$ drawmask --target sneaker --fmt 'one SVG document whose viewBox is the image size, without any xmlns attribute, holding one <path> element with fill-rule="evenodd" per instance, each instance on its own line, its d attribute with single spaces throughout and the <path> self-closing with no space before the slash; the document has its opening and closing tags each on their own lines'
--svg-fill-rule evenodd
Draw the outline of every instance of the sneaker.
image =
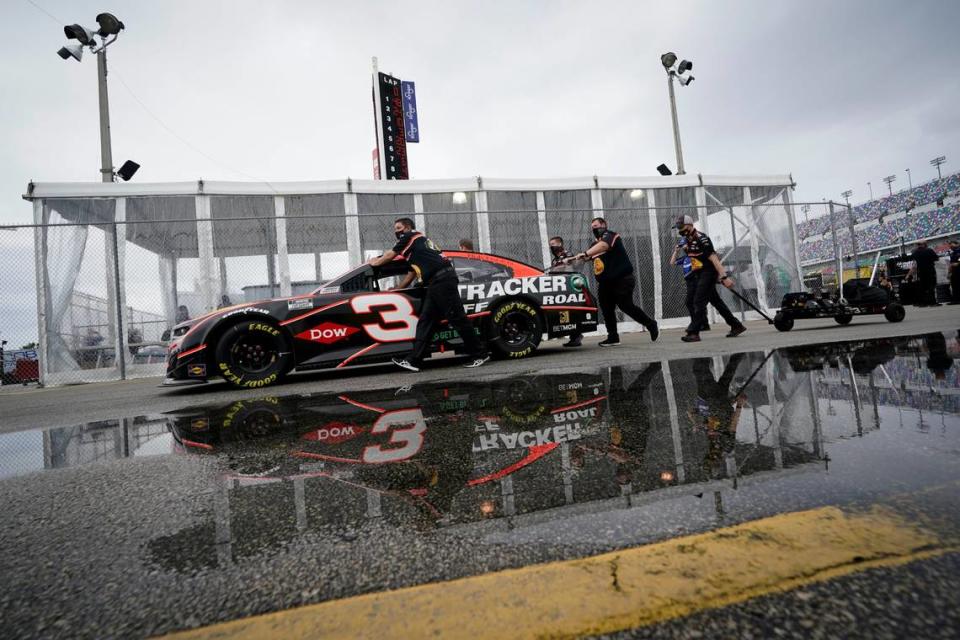
<svg viewBox="0 0 960 640">
<path fill-rule="evenodd" d="M 573 336 L 565 343 L 561 346 L 570 348 L 574 347 L 578 347 L 582 346 L 582 336 Z"/>
<path fill-rule="evenodd" d="M 682 342 L 700 342 L 701 340 L 700 336 L 696 333 L 689 333 L 681 337 Z"/>
<path fill-rule="evenodd" d="M 490 355 L 484 355 L 476 357 L 471 361 L 463 365 L 466 368 L 475 368 L 481 366 L 490 360 Z"/>
<path fill-rule="evenodd" d="M 736 337 L 742 334 L 748 329 L 742 324 L 732 328 L 725 336 L 729 338 Z"/>
<path fill-rule="evenodd" d="M 410 371 L 416 372 L 420 371 L 420 368 L 407 359 L 393 358 L 392 361 L 396 366 L 403 368 Z"/>
<path fill-rule="evenodd" d="M 620 340 L 618 336 L 612 336 L 598 343 L 598 346 L 603 347 L 612 347 L 620 345 Z"/>
<path fill-rule="evenodd" d="M 651 341 L 655 342 L 659 336 L 659 326 L 655 321 L 652 326 L 648 327 L 650 333 Z"/>
</svg>

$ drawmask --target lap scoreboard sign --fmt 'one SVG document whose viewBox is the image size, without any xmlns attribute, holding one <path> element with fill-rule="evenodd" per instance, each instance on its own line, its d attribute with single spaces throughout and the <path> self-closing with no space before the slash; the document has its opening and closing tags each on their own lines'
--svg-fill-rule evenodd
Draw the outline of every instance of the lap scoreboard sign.
<svg viewBox="0 0 960 640">
<path fill-rule="evenodd" d="M 379 167 L 381 176 L 388 180 L 405 180 L 409 178 L 404 117 L 404 102 L 400 80 L 384 73 L 377 71 L 374 89 L 374 95 L 379 157 Z"/>
</svg>

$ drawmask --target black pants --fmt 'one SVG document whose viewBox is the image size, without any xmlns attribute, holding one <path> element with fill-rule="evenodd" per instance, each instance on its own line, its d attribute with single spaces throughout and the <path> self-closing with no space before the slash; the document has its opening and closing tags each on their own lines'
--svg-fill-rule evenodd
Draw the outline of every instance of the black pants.
<svg viewBox="0 0 960 640">
<path fill-rule="evenodd" d="M 960 303 L 960 264 L 956 264 L 953 268 L 950 278 L 952 298 L 952 302 L 956 303 Z"/>
<path fill-rule="evenodd" d="M 635 278 L 633 274 L 610 280 L 603 280 L 598 283 L 598 299 L 608 336 L 613 337 L 618 336 L 616 309 L 618 308 L 635 321 L 649 329 L 655 326 L 655 321 L 651 318 L 638 306 L 634 303 L 633 294 L 636 284 Z"/>
<path fill-rule="evenodd" d="M 932 305 L 936 303 L 936 274 L 935 273 L 920 273 L 918 278 L 919 284 L 919 304 L 924 305 Z"/>
<path fill-rule="evenodd" d="M 458 277 L 453 269 L 449 268 L 432 277 L 426 286 L 426 294 L 419 318 L 410 362 L 417 363 L 422 362 L 432 341 L 432 337 L 439 322 L 444 319 L 448 320 L 449 325 L 457 331 L 463 340 L 467 350 L 471 356 L 480 356 L 486 352 L 470 320 L 466 317 L 458 288 Z"/>
<path fill-rule="evenodd" d="M 707 306 L 711 303 L 731 328 L 742 326 L 740 322 L 725 303 L 717 290 L 717 271 L 705 268 L 687 278 L 686 282 L 687 290 L 686 300 L 688 309 L 692 309 L 690 323 L 687 328 L 687 333 L 698 333 L 703 327 L 707 326 Z"/>
</svg>

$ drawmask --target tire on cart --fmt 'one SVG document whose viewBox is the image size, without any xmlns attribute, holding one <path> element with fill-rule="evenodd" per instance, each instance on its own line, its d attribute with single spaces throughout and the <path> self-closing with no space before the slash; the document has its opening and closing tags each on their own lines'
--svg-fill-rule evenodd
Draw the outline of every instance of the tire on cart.
<svg viewBox="0 0 960 640">
<path fill-rule="evenodd" d="M 905 317 L 905 308 L 900 304 L 896 302 L 890 302 L 885 308 L 884 315 L 887 320 L 891 322 L 901 322 Z"/>
<path fill-rule="evenodd" d="M 842 312 L 835 316 L 834 315 L 834 320 L 841 325 L 849 325 L 853 318 L 853 314 L 846 312 Z"/>
<path fill-rule="evenodd" d="M 490 316 L 489 329 L 489 346 L 494 357 L 518 359 L 530 355 L 539 345 L 543 332 L 543 321 L 536 307 L 524 300 L 509 300 L 495 308 Z"/>
<path fill-rule="evenodd" d="M 785 332 L 789 331 L 793 328 L 794 320 L 791 316 L 787 315 L 782 312 L 778 312 L 774 317 L 773 324 L 778 331 Z"/>
<path fill-rule="evenodd" d="M 257 319 L 241 321 L 230 327 L 221 335 L 216 345 L 214 360 L 215 373 L 220 375 L 233 386 L 239 388 L 260 388 L 273 384 L 282 378 L 291 368 L 292 360 L 292 349 L 284 332 L 271 322 Z"/>
</svg>

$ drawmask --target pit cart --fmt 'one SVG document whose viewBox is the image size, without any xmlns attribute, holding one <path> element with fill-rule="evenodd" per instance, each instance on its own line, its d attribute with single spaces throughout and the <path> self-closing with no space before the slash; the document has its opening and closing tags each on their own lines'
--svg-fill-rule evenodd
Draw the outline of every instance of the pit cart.
<svg viewBox="0 0 960 640">
<path fill-rule="evenodd" d="M 868 285 L 859 281 L 850 281 L 843 285 L 843 296 L 818 295 L 807 292 L 797 292 L 784 294 L 779 311 L 771 321 L 779 331 L 786 332 L 793 328 L 795 320 L 801 320 L 819 318 L 833 318 L 839 325 L 848 325 L 854 316 L 883 314 L 889 322 L 901 322 L 905 316 L 905 308 L 883 288 Z"/>
</svg>

